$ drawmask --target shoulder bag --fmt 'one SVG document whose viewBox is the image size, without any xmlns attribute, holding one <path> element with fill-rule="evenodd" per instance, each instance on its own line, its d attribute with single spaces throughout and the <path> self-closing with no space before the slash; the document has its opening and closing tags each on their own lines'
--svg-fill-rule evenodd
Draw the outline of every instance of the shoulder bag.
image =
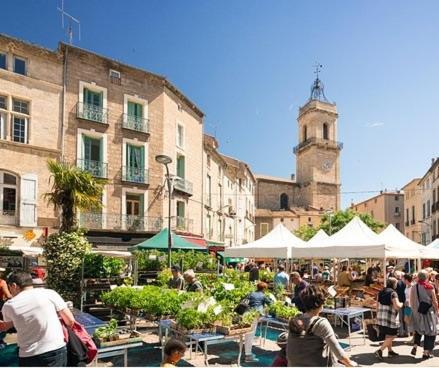
<svg viewBox="0 0 439 368">
<path fill-rule="evenodd" d="M 416 287 L 418 299 L 419 304 L 418 307 L 418 313 L 425 315 L 427 314 L 432 306 L 432 305 L 426 302 L 420 300 L 419 291 L 419 286 L 417 283 Z"/>
</svg>

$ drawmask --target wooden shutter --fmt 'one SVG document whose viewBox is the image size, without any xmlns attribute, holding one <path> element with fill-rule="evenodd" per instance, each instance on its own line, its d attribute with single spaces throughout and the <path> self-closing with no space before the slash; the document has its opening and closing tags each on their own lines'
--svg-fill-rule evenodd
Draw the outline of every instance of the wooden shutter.
<svg viewBox="0 0 439 368">
<path fill-rule="evenodd" d="M 33 227 L 37 226 L 37 195 L 38 191 L 37 184 L 38 179 L 36 174 L 26 174 L 21 177 L 20 209 L 20 226 Z"/>
</svg>

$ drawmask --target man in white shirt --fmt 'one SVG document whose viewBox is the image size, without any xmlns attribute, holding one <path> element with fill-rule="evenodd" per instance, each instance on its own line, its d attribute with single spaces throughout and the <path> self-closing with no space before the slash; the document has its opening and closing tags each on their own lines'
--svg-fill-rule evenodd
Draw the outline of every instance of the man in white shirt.
<svg viewBox="0 0 439 368">
<path fill-rule="evenodd" d="M 12 299 L 8 300 L 2 308 L 3 319 L 0 323 L 0 332 L 15 327 L 17 331 L 17 343 L 19 347 L 19 366 L 54 366 L 61 367 L 67 365 L 67 351 L 61 324 L 58 315 L 62 318 L 67 326 L 73 326 L 74 318 L 61 296 L 53 290 L 32 287 L 32 277 L 28 272 L 18 271 L 10 275 L 7 280 L 8 286 L 12 295 Z"/>
</svg>

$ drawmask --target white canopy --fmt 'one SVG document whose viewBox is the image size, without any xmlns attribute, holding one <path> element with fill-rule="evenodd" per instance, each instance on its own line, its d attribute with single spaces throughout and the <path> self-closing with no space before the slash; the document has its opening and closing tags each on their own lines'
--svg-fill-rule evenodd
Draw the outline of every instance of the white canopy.
<svg viewBox="0 0 439 368">
<path fill-rule="evenodd" d="M 99 254 L 105 256 L 119 258 L 129 258 L 133 257 L 133 254 L 130 252 L 123 251 L 107 250 L 103 250 L 95 248 L 90 252 L 97 254 Z"/>
<path fill-rule="evenodd" d="M 307 241 L 307 245 L 309 246 L 314 244 L 318 244 L 322 241 L 328 238 L 329 238 L 329 236 L 324 230 L 320 229 L 312 238 Z"/>
<path fill-rule="evenodd" d="M 439 249 L 439 238 L 436 239 L 432 242 L 426 246 L 426 248 L 431 249 Z"/>
<path fill-rule="evenodd" d="M 7 247 L 9 250 L 16 251 L 20 251 L 26 256 L 34 256 L 36 257 L 42 255 L 43 251 L 43 248 L 39 247 L 35 247 L 18 245 L 12 245 Z"/>
<path fill-rule="evenodd" d="M 255 257 L 278 258 L 290 258 L 295 251 L 295 248 L 307 247 L 305 242 L 294 235 L 282 224 L 279 224 L 270 232 L 263 237 L 253 242 L 244 245 L 231 247 L 225 249 L 224 254 L 227 257 Z"/>
<path fill-rule="evenodd" d="M 354 217 L 351 221 L 340 230 L 328 238 L 312 244 L 305 249 L 298 249 L 294 255 L 298 258 L 385 258 L 385 245 L 371 229 L 361 221 L 360 217 Z"/>
<path fill-rule="evenodd" d="M 385 252 L 386 258 L 412 259 L 416 259 L 421 258 L 423 249 L 424 247 L 408 238 L 397 229 L 391 224 L 377 236 L 384 242 L 385 246 Z"/>
</svg>

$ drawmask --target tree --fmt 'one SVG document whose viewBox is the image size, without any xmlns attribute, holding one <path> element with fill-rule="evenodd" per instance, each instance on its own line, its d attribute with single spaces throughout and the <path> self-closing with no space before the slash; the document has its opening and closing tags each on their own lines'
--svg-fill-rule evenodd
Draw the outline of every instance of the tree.
<svg viewBox="0 0 439 368">
<path fill-rule="evenodd" d="M 305 241 L 307 241 L 310 239 L 317 233 L 318 229 L 315 228 L 307 225 L 302 225 L 300 228 L 294 231 L 294 234 L 300 238 Z"/>
<path fill-rule="evenodd" d="M 53 204 L 56 210 L 61 209 L 61 221 L 60 232 L 70 232 L 76 229 L 77 225 L 77 210 L 92 210 L 102 208 L 101 200 L 104 186 L 107 180 L 94 178 L 90 173 L 69 164 L 57 162 L 53 160 L 48 160 L 48 167 L 51 174 L 50 180 L 52 183 L 52 190 L 44 195 L 49 204 Z"/>
<path fill-rule="evenodd" d="M 322 221 L 320 225 L 320 229 L 322 229 L 328 234 L 333 234 L 341 229 L 348 223 L 356 216 L 359 216 L 362 221 L 372 230 L 377 233 L 385 226 L 374 219 L 370 214 L 364 213 L 358 213 L 350 209 L 348 209 L 343 211 L 339 211 L 334 214 L 326 214 L 322 217 Z"/>
</svg>

